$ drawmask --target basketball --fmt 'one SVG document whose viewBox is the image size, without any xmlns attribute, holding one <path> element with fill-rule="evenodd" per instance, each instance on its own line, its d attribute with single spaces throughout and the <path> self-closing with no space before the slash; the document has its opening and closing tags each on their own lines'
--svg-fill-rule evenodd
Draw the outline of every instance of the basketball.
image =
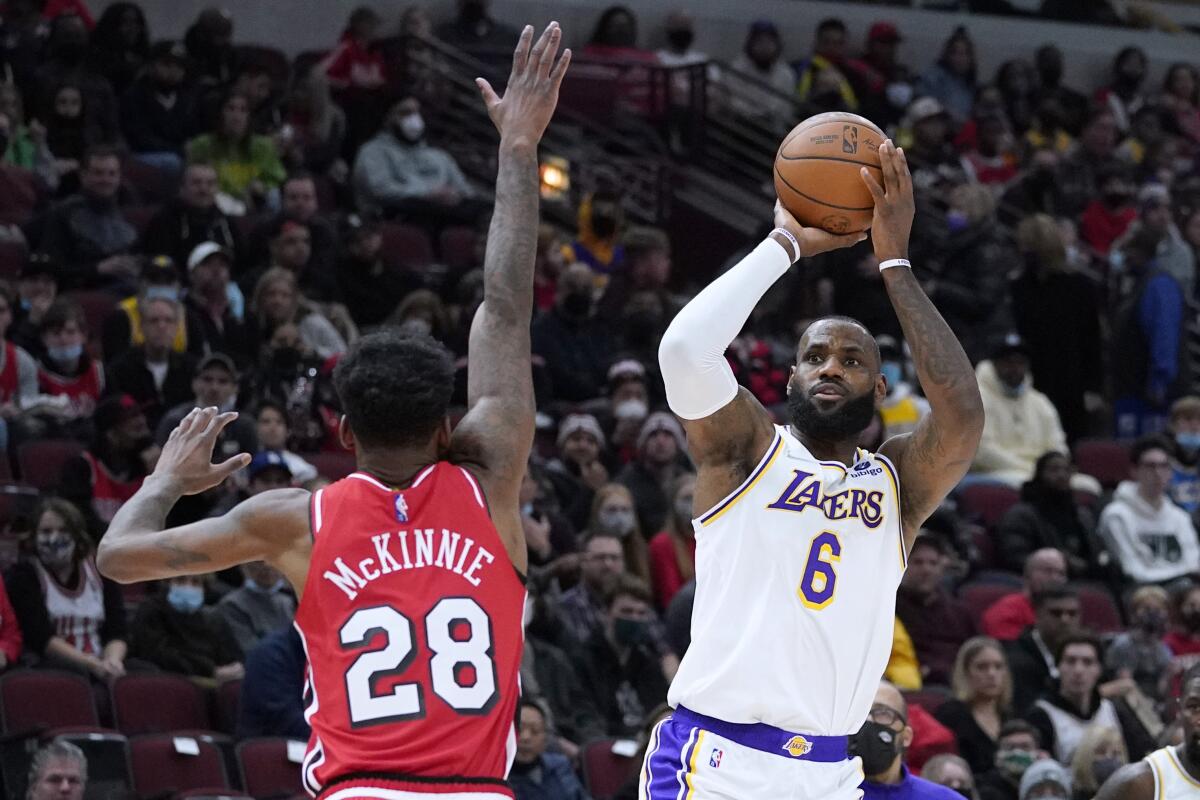
<svg viewBox="0 0 1200 800">
<path fill-rule="evenodd" d="M 775 188 L 781 203 L 802 225 L 821 228 L 832 233 L 841 234 L 863 231 L 870 227 L 873 213 L 872 197 L 860 174 L 860 168 L 866 166 L 882 184 L 878 149 L 886 138 L 885 134 L 867 119 L 850 113 L 833 112 L 812 116 L 799 124 L 785 137 L 777 153 L 774 166 Z"/>
</svg>

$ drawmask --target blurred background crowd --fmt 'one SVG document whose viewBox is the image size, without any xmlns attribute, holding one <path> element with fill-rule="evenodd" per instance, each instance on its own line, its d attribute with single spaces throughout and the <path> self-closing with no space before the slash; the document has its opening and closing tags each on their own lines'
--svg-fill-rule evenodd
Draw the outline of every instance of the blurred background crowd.
<svg viewBox="0 0 1200 800">
<path fill-rule="evenodd" d="M 573 7 L 565 38 L 576 54 L 542 156 L 532 365 L 539 406 L 537 443 L 525 480 L 523 516 L 531 563 L 520 746 L 512 778 L 519 800 L 635 797 L 637 763 L 688 639 L 694 581 L 693 470 L 681 424 L 665 409 L 656 343 L 687 298 L 770 230 L 771 162 L 782 135 L 811 114 L 845 110 L 869 117 L 905 148 L 918 192 L 910 259 L 926 290 L 975 363 L 988 419 L 973 470 L 915 543 L 898 600 L 893 658 L 871 721 L 897 733 L 895 746 L 866 763 L 868 798 L 919 773 L 972 799 L 1089 798 L 1119 766 L 1181 736 L 1175 700 L 1183 671 L 1200 660 L 1200 413 L 1196 261 L 1200 251 L 1200 83 L 1196 60 L 1171 63 L 1133 43 L 1079 81 L 1066 53 L 1104 26 L 1109 37 L 1150 27 L 1195 50 L 1195 26 L 1165 3 L 951 0 L 882 4 L 849 22 L 798 0 L 785 13 L 810 17 L 811 40 L 784 39 L 782 20 L 746 18 L 729 59 L 715 59 L 688 10 L 655 13 L 649 25 L 630 7 Z M 284 486 L 318 487 L 353 470 L 353 455 L 340 449 L 331 369 L 350 342 L 381 325 L 434 335 L 458 357 L 457 398 L 464 404 L 467 331 L 482 297 L 482 263 L 494 178 L 495 138 L 471 80 L 481 73 L 501 86 L 522 17 L 482 0 L 400 8 L 345 7 L 344 30 L 314 52 L 238 36 L 238 9 L 205 8 L 184 29 L 152 30 L 137 2 L 6 0 L 0 25 L 0 589 L 0 771 L 7 797 L 70 786 L 91 797 L 152 795 L 224 782 L 259 798 L 300 790 L 295 764 L 266 780 L 308 733 L 302 711 L 303 651 L 290 623 L 296 600 L 277 573 L 261 564 L 209 576 L 122 587 L 99 576 L 91 557 L 117 507 L 137 489 L 174 425 L 197 403 L 243 413 L 220 440 L 218 457 L 253 452 L 251 466 L 220 489 L 180 501 L 171 523 L 222 513 L 249 495 Z M 813 317 L 836 312 L 859 318 L 878 336 L 890 393 L 862 446 L 911 430 L 928 410 L 868 243 L 797 266 L 765 299 L 727 355 L 740 381 L 780 417 L 797 335 Z M 1059 21 L 1053 37 L 1007 41 L 997 70 L 980 67 L 990 42 L 972 35 L 995 16 Z M 919 52 L 884 5 L 925 7 L 952 31 L 936 52 Z"/>
</svg>

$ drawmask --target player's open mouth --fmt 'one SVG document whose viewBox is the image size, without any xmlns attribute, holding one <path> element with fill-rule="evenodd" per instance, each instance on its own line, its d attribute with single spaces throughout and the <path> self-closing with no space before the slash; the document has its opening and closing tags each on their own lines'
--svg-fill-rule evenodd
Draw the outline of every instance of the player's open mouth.
<svg viewBox="0 0 1200 800">
<path fill-rule="evenodd" d="M 829 383 L 820 384 L 811 391 L 810 396 L 815 398 L 827 400 L 834 400 L 839 399 L 845 396 L 845 392 L 841 388 Z"/>
</svg>

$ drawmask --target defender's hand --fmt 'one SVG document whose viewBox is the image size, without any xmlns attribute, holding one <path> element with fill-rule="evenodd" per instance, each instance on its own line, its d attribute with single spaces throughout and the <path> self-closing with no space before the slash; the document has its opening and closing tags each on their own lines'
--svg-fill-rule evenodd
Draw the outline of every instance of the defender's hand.
<svg viewBox="0 0 1200 800">
<path fill-rule="evenodd" d="M 216 441 L 222 431 L 239 415 L 235 411 L 218 414 L 215 406 L 191 411 L 171 434 L 159 457 L 155 470 L 150 479 L 168 482 L 181 495 L 195 495 L 216 487 L 230 475 L 249 464 L 251 456 L 245 453 L 237 455 L 220 464 L 212 464 L 212 458 Z"/>
<path fill-rule="evenodd" d="M 866 233 L 857 233 L 837 235 L 818 228 L 809 228 L 801 225 L 780 201 L 776 200 L 774 211 L 775 226 L 790 231 L 800 245 L 800 257 L 805 258 L 854 245 L 866 239 Z M 778 234 L 774 237 L 790 255 L 792 251 L 790 243 Z"/>
<path fill-rule="evenodd" d="M 889 138 L 880 146 L 879 151 L 883 181 L 882 185 L 863 167 L 860 173 L 874 200 L 874 211 L 871 234 L 876 255 L 880 261 L 907 257 L 909 237 L 915 213 L 915 205 L 912 180 L 903 151 L 895 147 Z"/>
<path fill-rule="evenodd" d="M 485 78 L 476 79 L 489 115 L 504 140 L 514 144 L 536 145 L 550 121 L 557 104 L 560 85 L 571 58 L 571 50 L 566 48 L 555 64 L 561 37 L 561 30 L 557 22 L 551 22 L 535 43 L 531 44 L 533 39 L 533 26 L 525 26 L 515 51 L 511 73 L 503 97 L 499 97 Z"/>
</svg>

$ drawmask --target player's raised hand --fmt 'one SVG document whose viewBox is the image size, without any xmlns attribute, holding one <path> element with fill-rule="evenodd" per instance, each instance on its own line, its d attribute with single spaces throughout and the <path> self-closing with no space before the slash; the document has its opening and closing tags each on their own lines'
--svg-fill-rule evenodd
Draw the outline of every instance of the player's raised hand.
<svg viewBox="0 0 1200 800">
<path fill-rule="evenodd" d="M 861 232 L 840 235 L 831 233 L 819 228 L 811 228 L 802 226 L 788 210 L 777 199 L 774 209 L 774 226 L 790 231 L 800 245 L 800 257 L 810 257 L 823 253 L 851 246 L 866 239 L 866 234 Z M 790 252 L 790 243 L 784 247 Z"/>
<path fill-rule="evenodd" d="M 476 79 L 490 117 L 504 140 L 514 143 L 535 144 L 539 141 L 556 108 L 560 86 L 571 58 L 571 51 L 567 49 L 558 57 L 558 51 L 561 40 L 561 30 L 557 22 L 551 22 L 537 40 L 533 41 L 534 28 L 527 25 L 522 32 L 514 54 L 512 69 L 503 97 L 498 96 L 488 81 L 482 77 Z"/>
<path fill-rule="evenodd" d="M 883 181 L 882 185 L 864 167 L 859 171 L 872 196 L 874 201 L 874 211 L 871 233 L 875 254 L 880 261 L 907 257 L 909 237 L 915 212 L 912 178 L 903 152 L 888 139 L 880 146 L 879 151 Z"/>
<path fill-rule="evenodd" d="M 218 413 L 215 407 L 193 409 L 172 432 L 159 457 L 151 479 L 167 481 L 182 495 L 198 494 L 219 485 L 225 478 L 249 464 L 251 456 L 243 452 L 219 464 L 213 464 L 212 459 L 216 441 L 222 431 L 239 415 L 235 412 Z"/>
</svg>

